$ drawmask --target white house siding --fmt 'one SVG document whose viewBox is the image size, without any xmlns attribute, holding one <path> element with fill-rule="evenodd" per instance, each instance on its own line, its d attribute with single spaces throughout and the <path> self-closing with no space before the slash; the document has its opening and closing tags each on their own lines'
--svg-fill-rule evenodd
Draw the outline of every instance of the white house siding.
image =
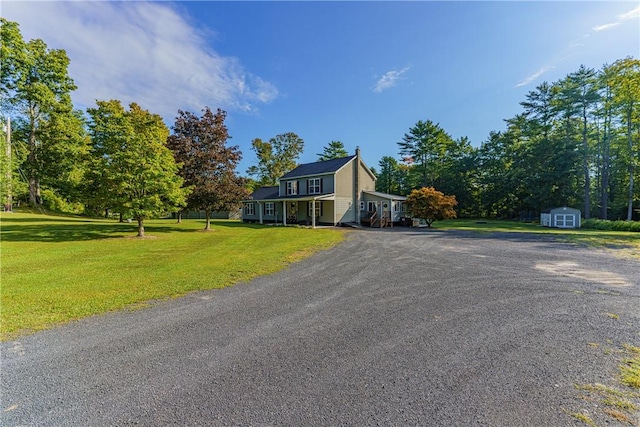
<svg viewBox="0 0 640 427">
<path fill-rule="evenodd" d="M 335 210 L 334 223 L 336 224 L 346 222 L 353 222 L 354 213 L 354 206 L 352 202 L 352 197 L 336 197 L 335 204 Z"/>
<path fill-rule="evenodd" d="M 355 160 L 350 162 L 337 171 L 335 175 L 336 185 L 336 205 L 335 218 L 336 222 L 355 222 L 355 217 L 352 211 L 348 211 L 348 203 L 354 201 L 354 168 Z"/>
<path fill-rule="evenodd" d="M 359 162 L 355 159 L 336 172 L 336 214 L 335 212 L 336 223 L 343 222 L 354 222 L 358 221 L 359 209 L 359 203 L 362 190 L 375 190 L 375 180 L 368 169 L 362 162 Z M 354 190 L 355 172 L 356 164 L 359 168 L 358 181 L 358 189 Z"/>
<path fill-rule="evenodd" d="M 353 166 L 354 162 L 352 161 L 347 164 L 337 171 L 335 175 L 336 183 L 335 187 L 337 188 L 336 193 L 336 197 L 352 199 L 353 195 Z"/>
</svg>

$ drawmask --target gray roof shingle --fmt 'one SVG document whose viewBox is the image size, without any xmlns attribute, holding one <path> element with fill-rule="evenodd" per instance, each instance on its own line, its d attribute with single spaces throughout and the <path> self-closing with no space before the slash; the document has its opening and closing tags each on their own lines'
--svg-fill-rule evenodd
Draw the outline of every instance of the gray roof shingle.
<svg viewBox="0 0 640 427">
<path fill-rule="evenodd" d="M 281 180 L 294 178 L 304 176 L 319 175 L 321 174 L 334 173 L 357 156 L 353 155 L 352 156 L 305 164 L 300 165 L 280 178 Z"/>
<path fill-rule="evenodd" d="M 260 200 L 278 198 L 279 194 L 279 186 L 266 186 L 264 187 L 260 187 L 254 190 L 252 194 L 250 195 L 249 199 L 254 200 Z"/>
</svg>

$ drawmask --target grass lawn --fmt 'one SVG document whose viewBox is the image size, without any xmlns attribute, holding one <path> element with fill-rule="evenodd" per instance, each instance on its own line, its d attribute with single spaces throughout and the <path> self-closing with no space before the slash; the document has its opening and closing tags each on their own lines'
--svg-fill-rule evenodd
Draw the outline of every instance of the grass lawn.
<svg viewBox="0 0 640 427">
<path fill-rule="evenodd" d="M 43 329 L 75 319 L 142 304 L 146 301 L 180 296 L 192 291 L 225 287 L 282 269 L 291 263 L 342 241 L 345 236 L 339 230 L 249 225 L 234 221 L 212 221 L 212 232 L 203 232 L 204 220 L 186 220 L 179 224 L 174 220 L 154 220 L 145 222 L 146 234 L 153 237 L 143 239 L 135 238 L 137 223 L 119 223 L 115 221 L 21 213 L 0 215 L 1 288 L 0 293 L 0 340 L 7 340 L 20 334 Z"/>
<path fill-rule="evenodd" d="M 433 222 L 432 228 L 439 229 L 452 229 L 469 230 L 479 232 L 520 232 L 540 234 L 548 234 L 556 236 L 560 239 L 576 243 L 607 249 L 614 249 L 622 255 L 640 259 L 640 233 L 634 232 L 607 231 L 591 229 L 561 229 L 545 227 L 535 223 L 526 223 L 517 221 L 495 220 L 460 219 Z"/>
</svg>

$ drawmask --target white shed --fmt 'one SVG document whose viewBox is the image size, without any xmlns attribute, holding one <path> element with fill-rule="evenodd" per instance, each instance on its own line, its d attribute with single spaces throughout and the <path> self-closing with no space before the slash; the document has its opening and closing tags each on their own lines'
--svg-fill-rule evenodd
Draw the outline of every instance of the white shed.
<svg viewBox="0 0 640 427">
<path fill-rule="evenodd" d="M 566 207 L 557 208 L 546 210 L 541 213 L 541 225 L 543 226 L 561 228 L 581 228 L 581 211 L 577 209 Z"/>
</svg>

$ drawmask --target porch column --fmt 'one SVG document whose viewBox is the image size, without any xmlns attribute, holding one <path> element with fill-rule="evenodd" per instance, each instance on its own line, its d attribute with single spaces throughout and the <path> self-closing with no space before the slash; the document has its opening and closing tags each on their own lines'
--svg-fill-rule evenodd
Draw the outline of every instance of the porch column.
<svg viewBox="0 0 640 427">
<path fill-rule="evenodd" d="M 286 220 L 286 216 L 287 216 L 286 212 L 286 208 L 287 202 L 285 201 L 282 202 L 283 210 L 283 225 L 285 226 L 287 225 Z"/>
<path fill-rule="evenodd" d="M 259 211 L 259 223 L 262 224 L 263 224 L 263 213 L 262 204 L 261 202 L 257 202 L 257 206 Z"/>
<path fill-rule="evenodd" d="M 315 205 L 316 201 L 314 198 L 312 201 L 312 228 L 315 228 L 316 226 L 315 209 Z"/>
</svg>

